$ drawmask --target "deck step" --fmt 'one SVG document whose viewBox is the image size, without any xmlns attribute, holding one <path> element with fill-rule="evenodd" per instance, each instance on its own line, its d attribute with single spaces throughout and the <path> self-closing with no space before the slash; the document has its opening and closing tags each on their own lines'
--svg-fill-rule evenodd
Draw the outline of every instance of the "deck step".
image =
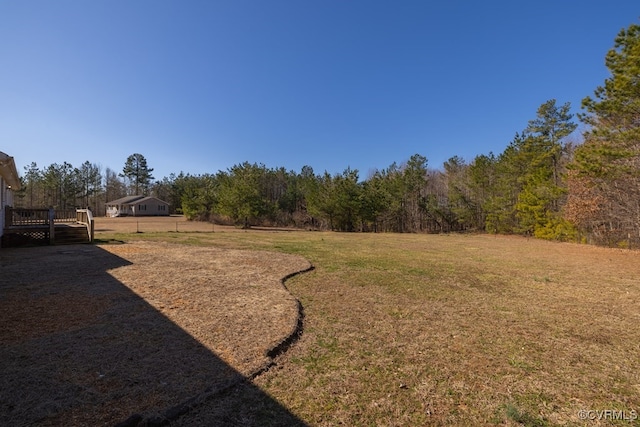
<svg viewBox="0 0 640 427">
<path fill-rule="evenodd" d="M 82 226 L 62 225 L 63 226 L 58 225 L 60 226 L 56 226 L 55 233 L 55 245 L 73 244 L 84 243 L 89 243 L 89 239 L 86 227 Z"/>
</svg>

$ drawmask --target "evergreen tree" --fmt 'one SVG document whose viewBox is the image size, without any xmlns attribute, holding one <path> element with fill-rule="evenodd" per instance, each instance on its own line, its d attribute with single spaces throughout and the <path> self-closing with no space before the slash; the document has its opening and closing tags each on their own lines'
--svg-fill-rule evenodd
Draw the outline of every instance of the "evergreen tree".
<svg viewBox="0 0 640 427">
<path fill-rule="evenodd" d="M 476 208 L 476 228 L 490 231 L 487 227 L 487 213 L 489 210 L 489 203 L 495 193 L 495 187 L 497 179 L 496 166 L 497 160 L 493 152 L 488 155 L 479 155 L 472 161 L 468 168 L 469 180 L 469 185 Z"/>
<path fill-rule="evenodd" d="M 521 178 L 522 186 L 516 205 L 517 215 L 519 222 L 519 230 L 524 233 L 555 240 L 565 240 L 574 238 L 574 233 L 570 225 L 563 220 L 560 209 L 563 204 L 566 188 L 561 179 L 564 173 L 566 147 L 564 143 L 565 138 L 573 132 L 577 126 L 572 120 L 569 102 L 558 108 L 555 100 L 549 100 L 540 106 L 537 112 L 537 118 L 530 121 L 525 133 L 523 143 L 520 147 L 520 154 L 528 165 L 524 174 Z"/>
<path fill-rule="evenodd" d="M 478 209 L 477 200 L 473 198 L 470 176 L 470 168 L 462 158 L 455 156 L 447 160 L 444 164 L 445 175 L 447 188 L 448 206 L 454 216 L 456 221 L 463 229 L 478 228 Z M 484 227 L 484 224 L 479 224 L 480 228 Z"/>
<path fill-rule="evenodd" d="M 358 182 L 359 176 L 358 171 L 347 168 L 342 174 L 334 176 L 334 187 L 335 191 L 332 197 L 335 199 L 336 215 L 336 225 L 338 230 L 345 231 L 356 231 L 356 225 L 360 222 L 361 204 L 361 188 Z"/>
<path fill-rule="evenodd" d="M 580 115 L 581 120 L 590 127 L 584 136 L 586 142 L 575 149 L 575 160 L 571 165 L 572 171 L 566 217 L 576 222 L 596 243 L 640 246 L 640 217 L 638 213 L 640 206 L 640 25 L 632 24 L 626 29 L 621 30 L 615 40 L 614 47 L 606 54 L 605 63 L 611 73 L 602 86 L 597 87 L 593 97 L 586 97 L 581 104 L 586 112 Z"/>
<path fill-rule="evenodd" d="M 516 206 L 518 197 L 523 188 L 523 179 L 528 169 L 527 159 L 522 156 L 522 148 L 525 143 L 525 138 L 517 133 L 514 139 L 500 155 L 493 159 L 491 166 L 495 172 L 495 180 L 490 187 L 490 191 L 483 205 L 486 217 L 485 229 L 491 233 L 514 233 L 519 231 Z"/>
<path fill-rule="evenodd" d="M 65 161 L 63 164 L 51 164 L 43 173 L 43 184 L 45 189 L 47 201 L 46 205 L 59 209 L 69 209 L 77 206 L 77 199 L 81 191 L 81 186 L 79 178 L 79 170 Z"/>
<path fill-rule="evenodd" d="M 242 164 L 236 165 L 229 169 L 227 173 L 219 174 L 218 203 L 218 207 L 221 213 L 231 218 L 238 224 L 242 224 L 244 228 L 249 228 L 252 221 L 257 218 L 265 212 L 265 202 L 260 192 L 261 184 L 261 177 L 263 177 L 264 166 L 259 166 L 245 162 Z"/>
<path fill-rule="evenodd" d="M 561 177 L 563 164 L 563 156 L 566 152 L 565 138 L 569 136 L 578 126 L 572 121 L 573 115 L 569 113 L 570 109 L 570 103 L 566 103 L 560 107 L 556 106 L 556 100 L 552 99 L 542 104 L 538 109 L 536 119 L 530 121 L 524 133 L 530 137 L 536 138 L 535 145 L 535 152 L 532 159 L 535 163 L 534 167 L 542 167 L 550 170 L 553 178 L 553 184 L 558 188 L 561 184 Z"/>
<path fill-rule="evenodd" d="M 180 197 L 179 202 L 182 212 L 188 220 L 200 220 L 209 221 L 217 209 L 218 196 L 221 179 L 225 174 L 221 172 L 217 175 L 207 174 L 197 176 L 185 175 L 181 173 L 175 180 L 174 188 L 179 189 Z"/>
<path fill-rule="evenodd" d="M 151 188 L 151 195 L 169 203 L 172 213 L 175 213 L 176 209 L 179 209 L 181 205 L 180 196 L 176 191 L 176 182 L 177 178 L 175 174 L 171 173 L 168 177 L 163 177 L 162 180 L 156 181 Z"/>
<path fill-rule="evenodd" d="M 409 231 L 414 232 L 423 230 L 423 220 L 425 217 L 425 202 L 426 198 L 425 189 L 427 182 L 427 158 L 419 154 L 415 154 L 410 157 L 403 169 L 403 181 L 405 193 L 404 204 L 407 215 Z"/>
<path fill-rule="evenodd" d="M 93 205 L 95 210 L 97 206 L 97 197 L 102 190 L 102 177 L 100 167 L 95 164 L 91 164 L 89 161 L 85 161 L 81 166 L 78 172 L 80 193 L 79 195 L 82 201 L 81 206 L 86 207 Z"/>
<path fill-rule="evenodd" d="M 41 185 L 42 173 L 35 162 L 33 162 L 28 166 L 23 167 L 25 171 L 24 180 L 24 184 L 22 189 L 27 200 L 28 200 L 27 207 L 32 208 L 39 207 L 43 205 L 41 190 Z"/>
<path fill-rule="evenodd" d="M 360 214 L 363 224 L 363 231 L 370 229 L 375 232 L 379 231 L 382 214 L 387 210 L 390 203 L 390 195 L 385 185 L 384 176 L 381 172 L 376 171 L 371 177 L 362 184 Z"/>
<path fill-rule="evenodd" d="M 323 219 L 328 221 L 328 226 L 330 230 L 336 229 L 336 218 L 338 210 L 338 205 L 336 195 L 337 191 L 335 181 L 332 175 L 326 172 L 312 181 L 307 178 L 306 183 L 307 197 L 309 213 L 314 217 Z"/>
<path fill-rule="evenodd" d="M 120 176 L 125 178 L 129 181 L 131 190 L 134 195 L 148 195 L 152 181 L 154 178 L 151 173 L 154 169 L 148 167 L 146 158 L 142 154 L 134 153 L 127 158 L 122 172 Z"/>
<path fill-rule="evenodd" d="M 387 169 L 380 172 L 383 191 L 387 194 L 388 206 L 382 214 L 382 222 L 384 227 L 384 231 L 403 232 L 407 231 L 406 222 L 407 224 L 407 218 L 405 206 L 405 186 L 403 180 L 403 173 L 400 167 L 394 161 Z"/>
<path fill-rule="evenodd" d="M 567 161 L 567 147 L 564 142 L 566 137 L 574 131 L 576 126 L 571 120 L 570 103 L 558 107 L 555 100 L 550 100 L 538 107 L 536 119 L 531 120 L 522 134 L 518 134 L 505 150 L 496 159 L 482 158 L 477 167 L 481 167 L 493 177 L 490 185 L 483 180 L 479 170 L 475 170 L 474 179 L 477 188 L 483 188 L 485 192 L 482 203 L 487 231 L 499 233 L 519 233 L 552 239 L 571 239 L 573 235 L 570 224 L 563 220 L 560 211 L 564 201 L 565 189 L 563 178 Z"/>
</svg>

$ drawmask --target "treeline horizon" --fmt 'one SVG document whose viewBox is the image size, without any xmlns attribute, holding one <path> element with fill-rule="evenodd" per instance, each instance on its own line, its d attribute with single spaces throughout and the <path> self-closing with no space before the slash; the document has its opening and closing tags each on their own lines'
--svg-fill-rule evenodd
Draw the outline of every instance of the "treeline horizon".
<svg viewBox="0 0 640 427">
<path fill-rule="evenodd" d="M 121 173 L 108 168 L 103 173 L 100 167 L 87 161 L 77 168 L 67 163 L 50 165 L 42 170 L 34 163 L 25 168 L 22 188 L 17 199 L 21 206 L 91 207 L 99 215 L 104 215 L 104 203 L 132 194 L 152 195 L 170 203 L 172 211 L 191 219 L 244 226 L 267 225 L 338 231 L 389 232 L 428 232 L 479 231 L 492 233 L 528 235 L 551 240 L 584 242 L 621 247 L 640 247 L 640 26 L 634 24 L 619 33 L 604 60 L 612 75 L 594 91 L 594 96 L 584 98 L 578 119 L 588 127 L 582 134 L 583 143 L 575 144 L 568 138 L 578 126 L 570 112 L 570 103 L 559 105 L 552 99 L 542 104 L 502 153 L 480 154 L 469 162 L 455 155 L 445 162 L 441 170 L 429 169 L 427 157 L 417 153 L 400 164 L 395 163 L 360 180 L 359 171 L 347 168 L 342 172 L 316 174 L 310 166 L 305 166 L 298 172 L 247 162 L 235 165 L 225 171 L 195 175 L 180 173 L 155 181 L 143 155 L 138 153 L 129 156 Z"/>
</svg>

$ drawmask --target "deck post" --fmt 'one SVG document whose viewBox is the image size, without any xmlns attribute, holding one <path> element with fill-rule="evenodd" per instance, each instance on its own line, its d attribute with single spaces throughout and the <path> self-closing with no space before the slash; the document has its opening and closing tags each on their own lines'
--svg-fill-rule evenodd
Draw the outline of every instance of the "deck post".
<svg viewBox="0 0 640 427">
<path fill-rule="evenodd" d="M 52 246 L 55 242 L 55 212 L 53 207 L 50 207 L 48 211 L 49 233 L 49 242 Z"/>
</svg>

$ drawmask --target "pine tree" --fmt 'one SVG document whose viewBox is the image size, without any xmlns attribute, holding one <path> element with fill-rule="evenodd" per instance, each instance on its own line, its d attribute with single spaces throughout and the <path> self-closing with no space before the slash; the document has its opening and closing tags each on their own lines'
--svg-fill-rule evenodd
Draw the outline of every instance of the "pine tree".
<svg viewBox="0 0 640 427">
<path fill-rule="evenodd" d="M 85 161 L 81 166 L 79 170 L 79 177 L 80 193 L 79 195 L 82 200 L 82 207 L 88 207 L 93 204 L 95 211 L 97 204 L 96 196 L 102 191 L 102 178 L 100 169 L 98 165 L 89 163 L 89 161 Z"/>
<path fill-rule="evenodd" d="M 43 205 L 42 196 L 38 193 L 41 193 L 40 183 L 42 177 L 42 173 L 35 162 L 33 162 L 28 166 L 24 167 L 25 172 L 24 179 L 25 184 L 22 189 L 28 199 L 27 207 L 32 208 Z"/>
<path fill-rule="evenodd" d="M 219 174 L 220 183 L 218 189 L 218 208 L 222 214 L 226 215 L 245 228 L 251 227 L 251 222 L 265 212 L 265 201 L 260 191 L 261 185 L 261 178 L 265 169 L 263 165 L 252 164 L 245 162 L 229 169 L 228 173 L 223 174 Z"/>
<path fill-rule="evenodd" d="M 153 172 L 153 168 L 148 167 L 146 158 L 142 154 L 134 153 L 127 158 L 123 171 L 120 175 L 130 181 L 130 188 L 134 195 L 148 195 L 152 181 L 155 178 L 150 174 Z"/>
<path fill-rule="evenodd" d="M 549 100 L 540 106 L 537 112 L 537 118 L 530 121 L 528 126 L 525 130 L 525 137 L 519 153 L 528 165 L 525 173 L 521 178 L 523 187 L 519 195 L 516 207 L 520 230 L 528 234 L 532 234 L 539 237 L 557 240 L 569 240 L 574 237 L 574 233 L 570 225 L 563 220 L 560 209 L 564 202 L 565 186 L 562 180 L 564 173 L 566 147 L 564 143 L 565 138 L 575 130 L 577 126 L 572 120 L 569 102 L 557 108 L 555 100 Z"/>
<path fill-rule="evenodd" d="M 585 134 L 585 143 L 575 150 L 575 161 L 571 164 L 572 172 L 566 217 L 575 221 L 597 243 L 607 244 L 640 245 L 640 142 L 640 25 L 632 24 L 626 29 L 621 30 L 615 40 L 614 47 L 606 54 L 605 63 L 611 74 L 605 81 L 603 86 L 597 87 L 593 96 L 583 99 L 582 107 L 586 112 L 579 116 L 590 128 Z"/>
</svg>

